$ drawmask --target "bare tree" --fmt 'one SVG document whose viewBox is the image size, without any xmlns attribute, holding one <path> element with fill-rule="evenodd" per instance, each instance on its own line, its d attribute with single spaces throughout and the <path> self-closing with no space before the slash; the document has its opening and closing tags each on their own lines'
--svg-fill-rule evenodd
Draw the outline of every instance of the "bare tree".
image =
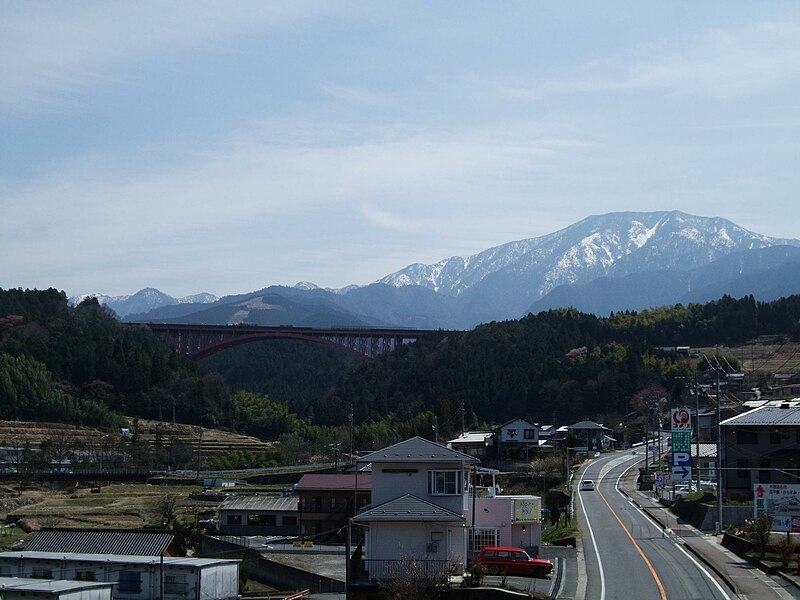
<svg viewBox="0 0 800 600">
<path fill-rule="evenodd" d="M 388 600 L 434 600 L 440 597 L 449 585 L 449 576 L 454 567 L 446 561 L 431 561 L 409 558 L 391 562 L 388 566 L 387 577 L 381 583 L 382 596 Z"/>
<path fill-rule="evenodd" d="M 752 543 L 755 549 L 759 553 L 762 560 L 764 559 L 770 540 L 770 532 L 773 521 L 773 515 L 769 514 L 763 514 L 746 522 L 744 528 L 745 537 Z"/>
<path fill-rule="evenodd" d="M 173 524 L 177 517 L 178 495 L 169 493 L 160 497 L 156 503 L 155 507 L 156 519 L 157 523 L 163 526 L 168 527 Z"/>
</svg>

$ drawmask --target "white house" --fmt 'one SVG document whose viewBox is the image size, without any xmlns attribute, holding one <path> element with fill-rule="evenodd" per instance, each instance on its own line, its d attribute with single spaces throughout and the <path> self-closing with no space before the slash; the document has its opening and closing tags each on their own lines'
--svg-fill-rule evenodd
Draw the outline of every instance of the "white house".
<svg viewBox="0 0 800 600">
<path fill-rule="evenodd" d="M 478 460 L 474 457 L 419 437 L 415 437 L 362 457 L 358 463 L 372 463 L 372 504 L 352 518 L 353 526 L 365 528 L 363 555 L 353 576 L 375 581 L 403 573 L 409 577 L 408 566 L 411 562 L 426 573 L 437 572 L 463 573 L 474 554 L 487 545 L 504 544 L 537 549 L 541 541 L 540 498 L 533 496 L 498 496 L 493 472 L 477 468 Z M 470 545 L 473 532 L 475 543 Z"/>
<path fill-rule="evenodd" d="M 538 446 L 540 431 L 539 426 L 524 419 L 515 419 L 505 423 L 497 428 L 498 439 L 501 444 L 526 444 Z"/>
<path fill-rule="evenodd" d="M 200 598 L 207 600 L 226 600 L 238 598 L 239 589 L 239 560 L 226 559 L 191 558 L 57 552 L 20 551 L 0 553 L 0 576 L 55 580 L 74 580 L 117 584 L 113 594 L 114 599 L 145 600 L 160 598 L 167 600 L 181 600 Z"/>
</svg>

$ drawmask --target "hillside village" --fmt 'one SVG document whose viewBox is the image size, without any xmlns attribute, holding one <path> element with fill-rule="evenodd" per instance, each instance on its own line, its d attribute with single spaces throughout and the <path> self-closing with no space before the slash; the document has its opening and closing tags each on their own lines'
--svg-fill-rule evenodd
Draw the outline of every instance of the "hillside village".
<svg viewBox="0 0 800 600">
<path fill-rule="evenodd" d="M 201 469 L 149 474 L 143 483 L 114 483 L 115 469 L 109 469 L 106 478 L 75 468 L 67 458 L 47 474 L 20 470 L 10 445 L 2 448 L 6 522 L 31 532 L 9 541 L 0 556 L 0 578 L 15 577 L 14 585 L 65 595 L 89 591 L 97 598 L 195 597 L 234 598 L 248 585 L 273 591 L 300 588 L 318 593 L 337 592 L 363 597 L 412 569 L 427 583 L 449 587 L 478 584 L 473 562 L 482 547 L 501 546 L 525 549 L 530 556 L 549 556 L 563 544 L 571 547 L 569 494 L 577 483 L 572 478 L 584 462 L 604 452 L 626 449 L 642 453 L 648 466 L 640 468 L 639 489 L 653 489 L 670 504 L 692 492 L 669 481 L 671 451 L 656 427 L 647 441 L 626 439 L 626 430 L 587 420 L 566 425 L 542 424 L 518 418 L 484 431 L 465 431 L 451 439 L 414 437 L 372 453 L 337 453 L 335 464 L 308 465 L 306 474 L 290 468 L 244 472 L 210 472 L 202 461 L 218 449 L 260 450 L 263 441 L 214 431 L 199 431 L 192 427 L 173 427 L 169 433 L 195 442 Z M 724 497 L 746 501 L 728 508 L 727 524 L 752 519 L 752 481 L 792 484 L 800 447 L 800 378 L 785 376 L 767 394 L 736 402 L 735 379 L 727 390 L 720 426 Z M 698 454 L 692 451 L 692 467 L 706 492 L 716 495 L 716 399 L 710 390 L 710 403 L 688 408 L 699 433 Z M 67 431 L 77 439 L 92 439 L 90 430 L 5 422 L 0 431 L 27 447 Z M 138 432 L 123 427 L 117 434 L 122 440 L 135 437 L 153 444 L 155 423 L 137 421 Z M 705 515 L 691 517 L 699 529 L 712 530 L 717 519 L 713 499 L 704 503 Z M 124 503 L 134 488 L 139 507 Z M 563 530 L 565 535 L 555 539 L 550 532 Z M 125 506 L 116 516 L 111 505 Z M 116 452 L 110 443 L 106 455 Z"/>
</svg>

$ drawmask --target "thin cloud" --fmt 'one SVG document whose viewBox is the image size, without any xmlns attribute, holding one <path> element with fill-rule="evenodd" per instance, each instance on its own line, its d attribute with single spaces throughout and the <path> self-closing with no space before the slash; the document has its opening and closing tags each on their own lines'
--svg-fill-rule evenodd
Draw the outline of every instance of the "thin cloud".
<svg viewBox="0 0 800 600">
<path fill-rule="evenodd" d="M 650 43 L 626 55 L 599 59 L 585 65 L 570 79 L 546 82 L 542 87 L 553 93 L 604 92 L 628 92 L 660 89 L 693 95 L 698 94 L 717 97 L 757 93 L 784 82 L 796 80 L 800 74 L 800 48 L 797 43 L 800 27 L 792 23 L 764 22 L 736 29 L 714 29 L 683 39 Z"/>
<path fill-rule="evenodd" d="M 54 109 L 73 96 L 98 83 L 125 84 L 125 66 L 199 48 L 204 52 L 225 52 L 237 36 L 278 28 L 299 20 L 330 14 L 334 9 L 328 2 L 308 0 L 278 3 L 243 0 L 234 6 L 209 0 L 193 0 L 189 2 L 167 2 L 147 1 L 131 3 L 103 2 L 25 2 L 12 7 L 5 5 L 0 23 L 0 68 L 3 84 L 0 88 L 0 109 L 11 114 L 26 114 L 43 109 Z"/>
</svg>

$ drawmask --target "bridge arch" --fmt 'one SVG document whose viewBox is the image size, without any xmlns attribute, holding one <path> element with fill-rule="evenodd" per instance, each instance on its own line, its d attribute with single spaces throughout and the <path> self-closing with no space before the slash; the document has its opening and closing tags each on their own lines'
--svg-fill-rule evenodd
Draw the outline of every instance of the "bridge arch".
<svg viewBox="0 0 800 600">
<path fill-rule="evenodd" d="M 227 349 L 238 346 L 255 342 L 271 339 L 281 339 L 300 340 L 320 344 L 343 351 L 358 357 L 363 360 L 368 360 L 370 357 L 358 351 L 341 344 L 336 343 L 326 339 L 312 336 L 287 333 L 280 333 L 267 332 L 263 333 L 230 338 L 206 347 L 201 350 L 187 355 L 188 358 L 197 361 Z"/>
<path fill-rule="evenodd" d="M 145 325 L 169 343 L 178 353 L 194 360 L 201 359 L 231 347 L 268 339 L 292 339 L 322 344 L 364 358 L 373 358 L 382 353 L 393 350 L 404 344 L 415 342 L 419 337 L 430 332 L 424 330 L 364 328 L 320 328 L 283 326 L 271 327 L 244 325 L 222 325 L 149 323 Z"/>
</svg>

